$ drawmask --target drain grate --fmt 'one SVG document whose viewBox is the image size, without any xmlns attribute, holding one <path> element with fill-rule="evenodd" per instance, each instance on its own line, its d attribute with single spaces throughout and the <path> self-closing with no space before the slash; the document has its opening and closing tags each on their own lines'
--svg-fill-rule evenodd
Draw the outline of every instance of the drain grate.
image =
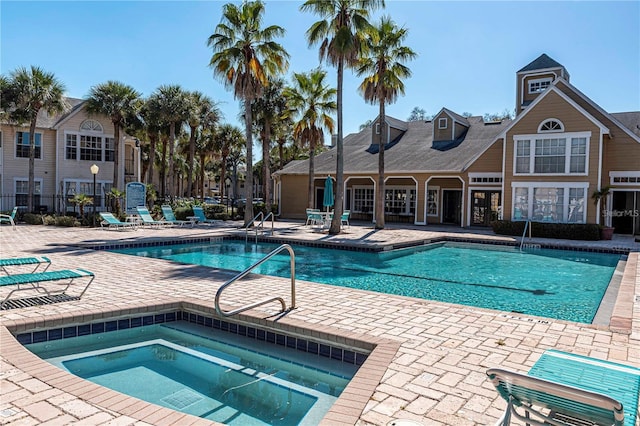
<svg viewBox="0 0 640 426">
<path fill-rule="evenodd" d="M 71 296 L 64 294 L 57 295 L 32 297 L 31 298 L 15 299 L 7 301 L 2 307 L 1 310 L 6 310 L 23 308 L 44 305 L 46 305 L 76 300 L 80 300 L 80 298 L 76 296 Z"/>
<path fill-rule="evenodd" d="M 188 389 L 182 389 L 160 400 L 164 402 L 180 410 L 181 410 L 203 399 L 203 397 Z"/>
</svg>

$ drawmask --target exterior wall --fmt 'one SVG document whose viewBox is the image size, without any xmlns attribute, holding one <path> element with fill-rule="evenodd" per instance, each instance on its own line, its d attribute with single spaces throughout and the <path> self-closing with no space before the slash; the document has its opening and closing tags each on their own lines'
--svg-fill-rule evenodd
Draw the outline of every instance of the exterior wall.
<svg viewBox="0 0 640 426">
<path fill-rule="evenodd" d="M 281 181 L 281 196 L 280 200 L 281 210 L 281 217 L 293 219 L 302 219 L 306 218 L 305 210 L 308 206 L 308 176 L 304 175 L 283 175 Z"/>
<path fill-rule="evenodd" d="M 560 73 L 560 69 L 542 73 L 538 73 L 533 71 L 529 74 L 524 74 L 518 75 L 517 88 L 516 113 L 522 112 L 521 107 L 523 103 L 531 102 L 537 98 L 540 93 L 536 93 L 530 94 L 528 89 L 529 81 L 539 79 L 550 78 L 554 81 Z"/>
<path fill-rule="evenodd" d="M 467 127 L 456 122 L 454 125 L 454 138 L 452 139 L 456 139 L 463 135 L 467 129 Z"/>
<path fill-rule="evenodd" d="M 405 132 L 401 130 L 390 126 L 389 128 L 388 140 L 385 141 L 385 144 L 391 141 L 400 136 Z M 376 133 L 377 124 L 380 122 L 378 120 L 372 124 L 371 129 L 371 144 L 377 144 L 379 140 L 379 134 Z"/>
<path fill-rule="evenodd" d="M 389 142 L 395 139 L 400 136 L 404 133 L 402 130 L 395 128 L 391 127 L 390 131 Z"/>
<path fill-rule="evenodd" d="M 436 117 L 434 117 L 432 121 L 433 125 L 433 133 L 434 131 L 433 140 L 435 141 L 448 140 L 452 140 L 452 131 L 453 121 L 451 117 L 449 117 L 444 111 Z M 439 129 L 439 118 L 447 118 L 447 126 L 443 129 Z"/>
<path fill-rule="evenodd" d="M 501 139 L 497 141 L 488 149 L 468 168 L 464 174 L 465 180 L 469 173 L 488 172 L 502 172 L 502 159 L 503 145 Z"/>
<path fill-rule="evenodd" d="M 569 182 L 587 182 L 589 186 L 586 193 L 585 211 L 586 211 L 586 223 L 595 223 L 597 218 L 590 196 L 597 187 L 597 175 L 599 156 L 599 147 L 600 129 L 596 125 L 557 94 L 552 92 L 548 95 L 521 119 L 506 135 L 503 206 L 504 218 L 511 219 L 513 199 L 512 182 L 556 182 L 560 183 Z M 565 125 L 565 132 L 590 132 L 587 171 L 588 175 L 571 175 L 553 176 L 537 175 L 525 176 L 519 175 L 514 177 L 514 151 L 515 145 L 514 136 L 522 134 L 538 134 L 538 127 L 543 120 L 553 118 L 560 120 Z"/>
</svg>

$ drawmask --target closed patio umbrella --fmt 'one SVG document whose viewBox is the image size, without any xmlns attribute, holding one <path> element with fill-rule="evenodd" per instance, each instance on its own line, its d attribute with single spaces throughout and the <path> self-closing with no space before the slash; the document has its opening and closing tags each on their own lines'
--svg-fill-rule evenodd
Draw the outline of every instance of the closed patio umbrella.
<svg viewBox="0 0 640 426">
<path fill-rule="evenodd" d="M 329 176 L 328 176 L 325 181 L 324 192 L 323 204 L 327 209 L 328 212 L 330 206 L 331 208 L 334 204 L 333 182 L 331 177 Z"/>
</svg>

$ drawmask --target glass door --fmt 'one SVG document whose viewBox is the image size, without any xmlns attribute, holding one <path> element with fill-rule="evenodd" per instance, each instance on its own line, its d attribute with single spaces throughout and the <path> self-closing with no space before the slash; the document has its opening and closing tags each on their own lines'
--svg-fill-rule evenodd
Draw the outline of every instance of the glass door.
<svg viewBox="0 0 640 426">
<path fill-rule="evenodd" d="M 500 191 L 476 190 L 471 192 L 471 201 L 472 205 L 471 218 L 471 224 L 474 226 L 489 226 L 491 221 L 497 220 L 499 216 L 501 195 Z"/>
</svg>

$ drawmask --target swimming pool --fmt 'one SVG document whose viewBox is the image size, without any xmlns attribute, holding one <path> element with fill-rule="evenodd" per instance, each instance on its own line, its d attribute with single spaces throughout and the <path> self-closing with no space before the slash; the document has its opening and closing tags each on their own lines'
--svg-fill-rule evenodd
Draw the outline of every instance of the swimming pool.
<svg viewBox="0 0 640 426">
<path fill-rule="evenodd" d="M 592 322 L 620 257 L 619 255 L 575 251 L 543 249 L 521 252 L 515 247 L 452 243 L 448 242 L 378 253 L 295 246 L 297 279 L 400 295 L 586 323 Z M 120 249 L 115 252 L 133 255 L 159 258 L 185 263 L 241 271 L 262 258 L 279 245 L 268 243 L 254 244 L 236 240 L 225 240 L 218 243 Z M 276 256 L 255 270 L 256 273 L 285 277 L 289 277 L 289 256 L 284 254 Z"/>
<path fill-rule="evenodd" d="M 306 341 L 305 351 L 300 350 L 298 338 L 293 348 L 285 341 L 278 345 L 279 338 L 284 336 L 273 333 L 272 345 L 265 331 L 262 340 L 247 337 L 261 332 L 257 329 L 246 327 L 245 335 L 235 335 L 179 320 L 174 322 L 129 328 L 81 336 L 24 344 L 28 349 L 49 362 L 78 376 L 129 395 L 175 410 L 231 425 L 278 425 L 317 424 L 330 408 L 358 369 L 363 359 L 361 355 L 351 363 L 337 360 L 332 347 L 317 348 L 314 355 L 311 341 Z M 329 348 L 329 356 L 321 354 Z M 233 327 L 240 334 L 239 324 Z M 347 355 L 346 350 L 339 353 Z"/>
</svg>

